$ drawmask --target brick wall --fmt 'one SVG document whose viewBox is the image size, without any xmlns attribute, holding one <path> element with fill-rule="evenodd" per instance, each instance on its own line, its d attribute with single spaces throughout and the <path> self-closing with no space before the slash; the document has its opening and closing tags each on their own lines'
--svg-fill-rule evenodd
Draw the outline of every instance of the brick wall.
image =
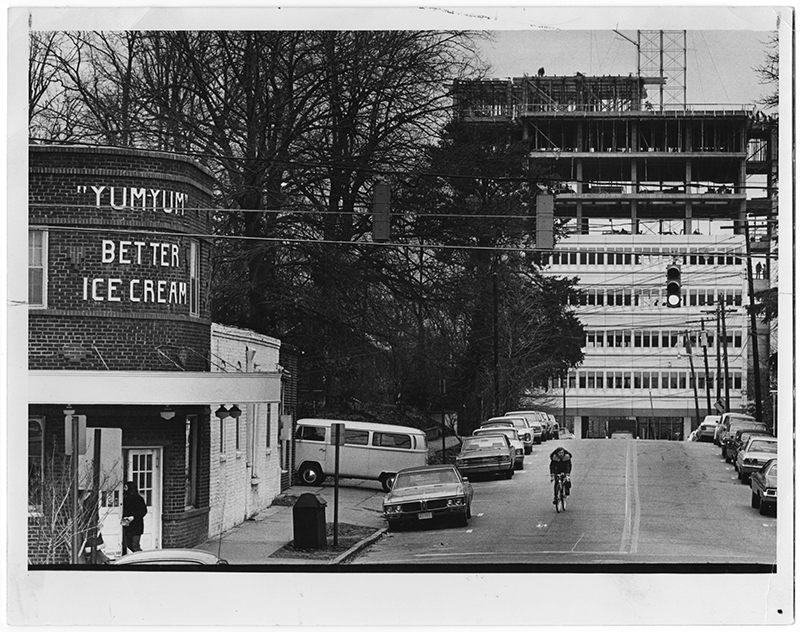
<svg viewBox="0 0 800 632">
<path fill-rule="evenodd" d="M 47 286 L 46 309 L 29 309 L 31 368 L 48 368 L 134 370 L 208 370 L 207 361 L 210 318 L 211 241 L 201 236 L 210 234 L 211 175 L 194 162 L 178 155 L 113 148 L 30 146 L 29 226 L 47 230 Z M 197 251 L 198 279 L 197 314 L 193 313 L 190 266 L 192 242 Z"/>
<path fill-rule="evenodd" d="M 167 153 L 105 147 L 33 146 L 29 148 L 29 227 L 47 231 L 46 308 L 29 308 L 29 369 L 36 370 L 209 371 L 211 254 L 210 219 L 214 181 L 212 174 L 189 158 Z M 160 407 L 131 405 L 107 406 L 79 406 L 80 396 L 75 401 L 79 414 L 86 414 L 88 427 L 121 427 L 123 448 L 154 447 L 162 449 L 162 547 L 194 546 L 208 538 L 210 414 L 207 406 L 177 406 L 175 418 L 165 421 L 158 415 Z M 198 415 L 199 470 L 195 481 L 197 489 L 195 507 L 185 507 L 185 421 L 187 413 Z M 45 450 L 63 456 L 63 407 L 30 404 L 29 415 L 45 417 Z M 42 561 L 44 541 L 40 517 L 29 518 L 29 557 L 33 563 Z M 192 248 L 196 254 L 197 291 L 192 302 Z M 57 478 L 57 460 L 45 477 Z"/>
</svg>

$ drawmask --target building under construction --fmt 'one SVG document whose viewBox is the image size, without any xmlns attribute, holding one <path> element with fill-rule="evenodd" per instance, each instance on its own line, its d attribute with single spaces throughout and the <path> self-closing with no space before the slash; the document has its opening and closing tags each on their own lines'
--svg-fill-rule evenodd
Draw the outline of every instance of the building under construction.
<svg viewBox="0 0 800 632">
<path fill-rule="evenodd" d="M 542 69 L 537 76 L 456 82 L 453 87 L 454 120 L 478 126 L 516 127 L 518 137 L 528 143 L 529 171 L 554 194 L 556 225 L 565 236 L 549 256 L 548 273 L 579 277 L 584 295 L 577 311 L 588 333 L 583 364 L 564 381 L 535 396 L 534 403 L 560 417 L 582 437 L 606 436 L 613 428 L 625 427 L 641 438 L 683 439 L 707 413 L 744 407 L 755 394 L 747 392 L 752 350 L 745 308 L 750 299 L 750 282 L 770 279 L 770 257 L 752 264 L 762 272 L 748 274 L 749 255 L 767 254 L 755 246 L 770 242 L 772 221 L 753 222 L 755 214 L 773 218 L 777 134 L 775 123 L 743 105 L 709 106 L 663 103 L 664 76 L 545 76 Z M 677 309 L 665 305 L 666 267 L 674 263 L 680 268 L 681 300 Z M 755 178 L 764 187 L 747 195 Z"/>
</svg>

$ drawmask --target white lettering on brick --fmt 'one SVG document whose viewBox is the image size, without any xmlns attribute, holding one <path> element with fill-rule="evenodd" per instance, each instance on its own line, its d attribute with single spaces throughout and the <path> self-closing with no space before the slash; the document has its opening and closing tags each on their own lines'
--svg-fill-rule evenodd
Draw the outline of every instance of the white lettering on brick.
<svg viewBox="0 0 800 632">
<path fill-rule="evenodd" d="M 112 263 L 115 258 L 115 246 L 113 241 L 103 239 L 101 243 L 102 251 L 101 263 Z"/>
<path fill-rule="evenodd" d="M 107 297 L 108 302 L 121 302 L 121 297 L 117 294 L 119 290 L 119 286 L 122 282 L 122 280 L 118 278 L 108 278 Z"/>
</svg>

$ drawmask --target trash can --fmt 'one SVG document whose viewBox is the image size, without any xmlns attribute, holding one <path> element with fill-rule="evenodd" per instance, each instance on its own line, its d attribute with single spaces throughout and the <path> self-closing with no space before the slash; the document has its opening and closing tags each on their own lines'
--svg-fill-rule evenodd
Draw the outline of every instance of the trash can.
<svg viewBox="0 0 800 632">
<path fill-rule="evenodd" d="M 294 548 L 299 550 L 327 548 L 326 525 L 326 501 L 310 493 L 304 493 L 298 499 L 293 507 Z"/>
</svg>

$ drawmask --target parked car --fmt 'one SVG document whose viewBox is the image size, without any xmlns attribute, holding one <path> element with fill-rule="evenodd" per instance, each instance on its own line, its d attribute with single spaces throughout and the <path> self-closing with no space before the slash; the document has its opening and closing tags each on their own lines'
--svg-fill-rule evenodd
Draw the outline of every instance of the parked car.
<svg viewBox="0 0 800 632">
<path fill-rule="evenodd" d="M 471 507 L 473 496 L 473 488 L 469 481 L 452 465 L 446 464 L 403 469 L 396 474 L 392 489 L 383 499 L 383 512 L 390 530 L 401 524 L 433 520 L 437 518 L 453 518 L 462 526 L 466 526 L 471 515 Z"/>
<path fill-rule="evenodd" d="M 632 432 L 628 431 L 615 431 L 611 433 L 609 438 L 614 439 L 634 439 Z"/>
<path fill-rule="evenodd" d="M 198 549 L 170 548 L 131 552 L 109 563 L 113 565 L 189 565 L 193 566 L 200 565 L 228 565 L 227 561 L 209 552 Z"/>
<path fill-rule="evenodd" d="M 707 415 L 701 423 L 697 430 L 697 440 L 703 442 L 713 442 L 715 431 L 722 416 L 716 415 Z"/>
<path fill-rule="evenodd" d="M 771 509 L 777 507 L 777 457 L 770 460 L 758 470 L 752 474 L 750 478 L 751 498 L 751 507 L 759 509 L 760 514 L 764 515 Z"/>
<path fill-rule="evenodd" d="M 550 438 L 555 439 L 559 439 L 559 425 L 555 417 L 552 413 L 547 413 L 550 431 Z"/>
<path fill-rule="evenodd" d="M 530 426 L 534 431 L 534 443 L 540 444 L 545 439 L 546 427 L 543 421 L 542 415 L 544 415 L 538 411 L 530 410 L 524 411 L 505 412 L 505 417 L 519 416 L 524 417 L 528 422 Z"/>
<path fill-rule="evenodd" d="M 491 436 L 473 436 L 465 438 L 460 452 L 456 457 L 456 467 L 462 475 L 483 474 L 501 474 L 507 478 L 511 478 L 514 473 L 514 449 L 506 436 L 502 435 L 493 435 Z"/>
<path fill-rule="evenodd" d="M 737 430 L 732 438 L 726 443 L 726 462 L 730 462 L 734 464 L 734 468 L 738 471 L 737 460 L 738 453 L 752 436 L 772 436 L 768 430 L 764 429 L 745 429 L 743 430 Z"/>
<path fill-rule="evenodd" d="M 473 431 L 473 436 L 491 436 L 497 434 L 501 434 L 507 437 L 514 449 L 514 469 L 521 470 L 524 466 L 524 461 L 525 447 L 523 442 L 519 439 L 515 428 L 493 427 L 487 427 L 483 426 Z"/>
<path fill-rule="evenodd" d="M 748 482 L 752 473 L 758 470 L 768 461 L 777 457 L 778 445 L 777 438 L 768 436 L 753 436 L 747 442 L 737 455 L 737 469 L 739 473 L 739 479 L 744 483 Z"/>
<path fill-rule="evenodd" d="M 727 444 L 733 441 L 737 430 L 761 429 L 766 430 L 766 424 L 758 421 L 753 417 L 748 415 L 732 413 L 725 413 L 722 417 L 718 436 L 719 444 L 721 448 L 721 456 L 727 460 Z"/>
<path fill-rule="evenodd" d="M 534 432 L 525 417 L 521 416 L 506 416 L 504 417 L 494 417 L 481 424 L 481 428 L 493 423 L 506 423 L 511 420 L 516 430 L 518 438 L 524 443 L 524 454 L 531 454 L 534 441 Z"/>
<path fill-rule="evenodd" d="M 729 412 L 723 414 L 715 430 L 714 443 L 720 447 L 722 446 L 722 435 L 728 428 L 731 421 L 736 420 L 745 419 L 755 421 L 755 418 L 744 413 L 739 413 Z"/>
</svg>

